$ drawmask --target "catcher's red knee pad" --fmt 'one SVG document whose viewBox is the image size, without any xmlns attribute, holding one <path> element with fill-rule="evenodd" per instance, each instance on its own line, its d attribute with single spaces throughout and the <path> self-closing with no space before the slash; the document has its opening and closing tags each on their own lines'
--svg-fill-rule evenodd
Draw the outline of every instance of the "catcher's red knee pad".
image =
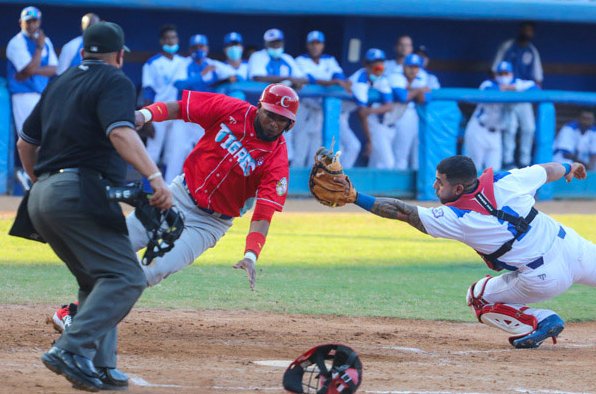
<svg viewBox="0 0 596 394">
<path fill-rule="evenodd" d="M 480 322 L 480 314 L 484 306 L 490 304 L 483 299 L 484 292 L 487 284 L 490 279 L 492 279 L 492 276 L 488 275 L 487 276 L 479 280 L 471 285 L 468 290 L 466 298 L 468 307 L 469 305 Z"/>
</svg>

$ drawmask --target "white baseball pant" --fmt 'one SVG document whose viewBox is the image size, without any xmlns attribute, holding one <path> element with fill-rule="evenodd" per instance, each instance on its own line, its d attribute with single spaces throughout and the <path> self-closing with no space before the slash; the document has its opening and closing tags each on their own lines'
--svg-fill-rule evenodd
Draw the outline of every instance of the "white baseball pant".
<svg viewBox="0 0 596 394">
<path fill-rule="evenodd" d="M 368 167 L 378 169 L 393 169 L 395 166 L 395 158 L 393 148 L 396 137 L 396 132 L 395 128 L 387 127 L 380 123 L 377 115 L 369 115 L 368 120 L 371 137 L 372 150 L 369 160 Z"/>
<path fill-rule="evenodd" d="M 395 122 L 396 136 L 394 140 L 393 149 L 395 160 L 395 169 L 400 170 L 412 169 L 417 171 L 418 167 L 418 142 L 419 118 L 415 106 L 409 105 L 400 118 Z"/>
<path fill-rule="evenodd" d="M 322 144 L 323 111 L 320 105 L 316 101 L 310 100 L 307 104 L 305 99 L 298 110 L 296 124 L 290 133 L 293 144 L 293 158 L 291 163 L 293 167 L 306 167 L 310 166 L 313 158 L 317 150 Z M 342 163 L 344 161 L 342 156 Z"/>
<path fill-rule="evenodd" d="M 502 134 L 501 130 L 492 132 L 486 128 L 480 125 L 476 117 L 472 117 L 468 123 L 465 131 L 464 142 L 464 153 L 473 160 L 479 170 L 491 167 L 496 171 L 500 170 L 502 166 Z"/>
<path fill-rule="evenodd" d="M 170 275 L 193 263 L 204 251 L 215 246 L 218 241 L 227 231 L 231 227 L 233 220 L 226 220 L 215 217 L 197 208 L 188 193 L 183 183 L 183 176 L 179 174 L 169 186 L 172 192 L 174 205 L 179 209 L 184 216 L 184 229 L 179 239 L 175 241 L 174 248 L 161 257 L 155 259 L 147 266 L 142 266 L 149 286 L 153 286 Z M 127 216 L 126 221 L 130 240 L 134 250 L 138 251 L 146 246 L 149 240 L 146 231 L 141 223 L 136 217 L 134 211 Z"/>
<path fill-rule="evenodd" d="M 22 131 L 23 124 L 29 115 L 30 115 L 41 96 L 39 93 L 17 93 L 12 95 L 12 108 L 15 125 L 17 132 Z"/>
<path fill-rule="evenodd" d="M 530 165 L 532 160 L 532 152 L 535 130 L 535 120 L 532 103 L 519 103 L 512 106 L 512 112 L 513 114 L 510 126 L 505 132 L 503 139 L 503 161 L 506 163 L 514 163 L 514 156 L 516 145 L 516 134 L 519 125 L 520 131 L 519 161 L 520 167 L 525 167 Z"/>
<path fill-rule="evenodd" d="M 561 294 L 567 290 L 574 284 L 583 284 L 596 287 L 596 245 L 578 235 L 572 228 L 561 226 L 565 233 L 564 239 L 557 236 L 550 250 L 543 256 L 544 264 L 535 269 L 525 267 L 526 269 L 506 273 L 488 280 L 484 292 L 483 298 L 489 303 L 503 303 L 513 305 L 518 309 L 528 303 L 542 302 Z M 551 310 L 530 308 L 524 312 L 534 315 L 540 321 L 555 313 Z"/>
<path fill-rule="evenodd" d="M 342 153 L 341 158 L 341 162 L 344 168 L 352 168 L 354 165 L 359 155 L 362 145 L 349 125 L 349 121 L 350 111 L 342 111 L 339 118 L 340 128 L 340 145 Z"/>
</svg>

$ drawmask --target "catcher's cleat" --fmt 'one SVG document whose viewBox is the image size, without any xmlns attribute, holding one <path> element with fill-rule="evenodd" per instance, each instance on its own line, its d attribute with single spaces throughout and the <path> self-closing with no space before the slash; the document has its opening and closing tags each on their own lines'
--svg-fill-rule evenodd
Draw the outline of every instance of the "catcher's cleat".
<svg viewBox="0 0 596 394">
<path fill-rule="evenodd" d="M 53 328 L 59 333 L 61 333 L 72 324 L 72 320 L 77 313 L 78 305 L 78 301 L 68 305 L 64 305 L 56 311 L 52 317 L 48 317 L 46 321 L 47 324 L 52 324 Z"/>
<path fill-rule="evenodd" d="M 520 338 L 514 339 L 510 341 L 513 346 L 518 349 L 537 348 L 548 338 L 552 338 L 554 344 L 556 344 L 556 338 L 563 330 L 565 326 L 564 321 L 556 314 L 548 317 L 540 322 L 536 330 L 529 334 Z"/>
</svg>

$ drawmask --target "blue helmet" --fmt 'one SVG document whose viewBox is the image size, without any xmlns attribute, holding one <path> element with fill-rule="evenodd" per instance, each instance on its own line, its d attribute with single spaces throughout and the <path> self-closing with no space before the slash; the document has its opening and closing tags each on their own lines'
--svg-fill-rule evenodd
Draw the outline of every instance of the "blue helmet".
<svg viewBox="0 0 596 394">
<path fill-rule="evenodd" d="M 224 37 L 224 46 L 226 46 L 234 43 L 243 44 L 243 38 L 241 34 L 236 32 L 229 32 L 231 33 L 227 33 Z"/>
<path fill-rule="evenodd" d="M 202 45 L 207 46 L 209 45 L 208 40 L 208 39 L 205 35 L 201 34 L 196 34 L 192 36 L 191 35 L 189 42 L 189 46 Z"/>
<path fill-rule="evenodd" d="M 384 61 L 386 60 L 386 56 L 384 51 L 380 49 L 376 48 L 371 48 L 366 52 L 365 57 L 365 62 L 370 63 L 378 61 Z"/>
</svg>

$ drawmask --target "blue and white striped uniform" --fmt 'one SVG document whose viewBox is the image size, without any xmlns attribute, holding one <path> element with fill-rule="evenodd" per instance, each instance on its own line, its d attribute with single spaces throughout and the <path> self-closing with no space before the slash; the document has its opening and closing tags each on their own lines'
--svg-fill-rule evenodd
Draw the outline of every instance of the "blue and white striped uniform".
<svg viewBox="0 0 596 394">
<path fill-rule="evenodd" d="M 507 132 L 512 121 L 513 115 L 513 104 L 491 103 L 479 103 L 476 108 L 466 127 L 464 138 L 464 150 L 466 155 L 470 156 L 475 163 L 479 170 L 490 167 L 497 171 L 501 169 L 503 160 L 503 134 Z M 511 84 L 514 86 L 516 91 L 521 91 L 537 89 L 537 85 L 532 81 L 517 79 L 515 77 Z M 485 80 L 479 87 L 480 90 L 500 90 L 500 84 L 495 80 Z"/>
<path fill-rule="evenodd" d="M 59 75 L 66 71 L 70 67 L 78 66 L 82 62 L 82 58 L 80 52 L 83 47 L 83 36 L 78 36 L 67 43 L 63 46 L 59 57 L 58 62 L 57 74 Z"/>
<path fill-rule="evenodd" d="M 517 309 L 526 304 L 544 301 L 565 292 L 574 282 L 596 287 L 596 245 L 579 236 L 574 230 L 561 224 L 546 214 L 539 212 L 531 223 L 528 231 L 513 243 L 511 250 L 498 258 L 502 268 L 512 271 L 492 278 L 487 281 L 482 298 L 488 304 L 500 303 L 511 304 Z M 493 253 L 517 234 L 515 226 L 496 217 L 452 206 L 443 205 L 435 208 L 417 207 L 420 219 L 427 233 L 436 238 L 445 238 L 459 241 L 484 254 Z M 536 202 L 534 193 L 547 182 L 547 173 L 544 167 L 537 165 L 526 168 L 494 173 L 493 183 L 496 208 L 515 216 L 527 216 Z M 537 317 L 538 322 L 555 313 L 551 310 L 530 308 L 523 312 Z"/>
<path fill-rule="evenodd" d="M 23 123 L 39 100 L 43 91 L 49 82 L 49 77 L 41 75 L 33 75 L 26 79 L 21 81 L 16 79 L 16 74 L 22 71 L 32 61 L 36 48 L 36 40 L 31 38 L 23 32 L 18 32 L 9 42 L 6 48 L 7 64 L 7 73 L 8 87 L 12 97 L 13 114 L 17 131 L 21 132 Z M 44 47 L 41 54 L 41 59 L 40 66 L 55 66 L 59 63 L 52 43 L 50 39 L 46 36 Z"/>
<path fill-rule="evenodd" d="M 171 59 L 160 53 L 150 58 L 143 66 L 142 77 L 143 97 L 146 102 L 165 102 L 178 100 L 178 90 L 173 83 L 179 80 L 186 79 L 188 63 L 188 59 L 175 53 Z M 178 152 L 181 144 L 185 147 L 192 143 L 188 137 L 189 131 L 182 119 L 168 121 L 152 123 L 155 133 L 154 137 L 147 140 L 147 150 L 152 160 L 158 163 L 163 154 L 163 161 L 166 166 L 165 181 L 169 183 L 174 178 L 181 172 L 182 165 L 178 163 L 185 158 L 180 158 Z"/>
<path fill-rule="evenodd" d="M 294 153 L 292 161 L 292 166 L 303 167 L 309 166 L 310 162 L 316 151 L 322 144 L 322 129 L 323 121 L 322 100 L 319 98 L 303 98 L 301 101 L 296 124 L 293 130 L 289 133 L 294 149 Z M 339 65 L 334 56 L 322 54 L 317 64 L 308 54 L 304 54 L 296 57 L 296 62 L 311 84 L 315 84 L 317 80 L 328 81 L 337 79 L 342 80 L 346 79 L 345 75 L 342 69 Z"/>
<path fill-rule="evenodd" d="M 254 52 L 250 57 L 248 63 L 248 70 L 249 78 L 251 78 L 262 76 L 269 76 L 292 77 L 300 78 L 304 76 L 293 57 L 285 53 L 283 53 L 279 59 L 274 59 L 268 54 L 266 49 Z"/>
<path fill-rule="evenodd" d="M 385 104 L 393 101 L 391 89 L 388 81 L 385 76 L 379 76 L 374 82 L 370 80 L 368 73 L 365 68 L 361 68 L 348 78 L 352 83 L 352 101 L 344 101 L 340 118 L 340 137 L 342 148 L 342 162 L 347 169 L 353 166 L 359 154 L 362 145 L 349 126 L 349 114 L 359 107 L 378 106 L 381 104 L 370 104 L 369 99 L 369 90 L 372 88 L 376 89 L 381 95 L 381 103 Z M 368 115 L 368 121 L 371 137 L 372 150 L 369 162 L 369 167 L 376 168 L 392 168 L 394 159 L 390 147 L 387 142 L 388 139 L 392 140 L 393 136 L 388 128 L 382 125 L 379 119 L 379 115 Z"/>
<path fill-rule="evenodd" d="M 571 164 L 573 160 L 565 158 L 563 154 L 570 154 L 575 155 L 581 162 L 588 164 L 596 157 L 596 127 L 594 124 L 583 133 L 581 132 L 579 121 L 572 121 L 564 125 L 556 136 L 554 147 L 554 160 L 558 162 Z"/>
</svg>

